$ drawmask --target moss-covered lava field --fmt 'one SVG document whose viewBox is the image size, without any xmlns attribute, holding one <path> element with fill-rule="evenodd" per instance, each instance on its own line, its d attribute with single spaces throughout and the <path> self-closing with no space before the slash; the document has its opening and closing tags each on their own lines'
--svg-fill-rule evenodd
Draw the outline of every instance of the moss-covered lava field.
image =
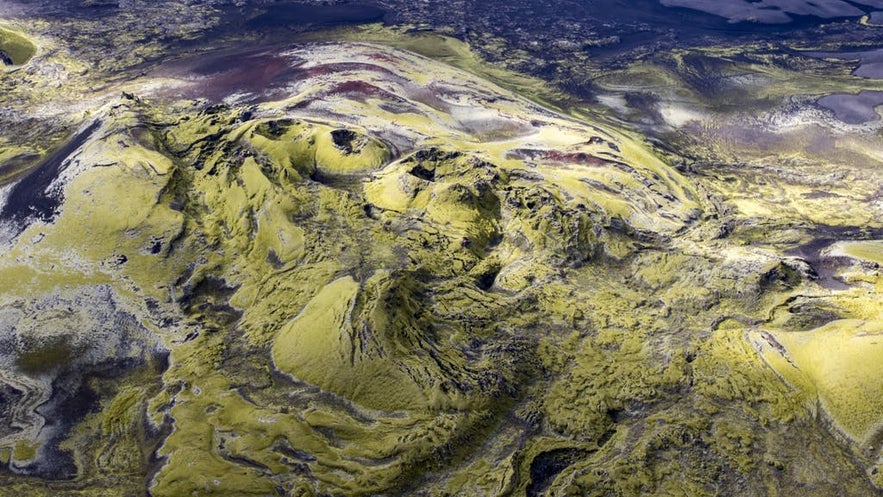
<svg viewBox="0 0 883 497">
<path fill-rule="evenodd" d="M 583 69 L 597 92 L 594 102 L 548 79 L 483 60 L 503 45 L 470 46 L 449 29 L 378 23 L 386 3 L 355 11 L 329 9 L 323 22 L 281 35 L 259 8 L 236 34 L 218 32 L 234 7 L 225 2 L 157 2 L 115 14 L 124 2 L 83 2 L 83 17 L 38 14 L 25 3 L 0 1 L 0 92 L 0 496 L 641 496 L 867 496 L 883 494 L 883 212 L 879 121 L 862 109 L 856 124 L 850 99 L 822 97 L 876 91 L 877 81 L 855 74 L 821 44 L 780 56 L 755 40 L 741 45 L 668 48 L 606 69 L 562 60 L 568 74 Z M 95 36 L 115 26 L 129 26 L 118 41 Z"/>
</svg>

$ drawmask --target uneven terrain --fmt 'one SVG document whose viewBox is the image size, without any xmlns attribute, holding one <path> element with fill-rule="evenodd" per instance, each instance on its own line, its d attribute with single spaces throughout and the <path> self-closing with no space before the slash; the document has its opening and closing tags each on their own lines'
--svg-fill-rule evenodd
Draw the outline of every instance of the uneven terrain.
<svg viewBox="0 0 883 497">
<path fill-rule="evenodd" d="M 875 128 L 833 121 L 829 113 L 795 113 L 774 105 L 748 137 L 747 113 L 732 121 L 703 93 L 683 93 L 696 118 L 645 123 L 655 136 L 672 136 L 667 147 L 599 108 L 563 108 L 566 97 L 533 78 L 485 64 L 458 40 L 373 26 L 298 41 L 200 50 L 109 79 L 39 28 L 22 22 L 0 31 L 0 43 L 35 47 L 5 69 L 0 160 L 0 495 L 265 495 L 878 495 L 883 487 L 883 303 L 881 203 Z M 676 58 L 726 61 L 734 77 L 767 69 L 772 80 L 808 84 L 789 68 L 721 56 L 711 51 L 670 54 L 609 73 L 608 88 L 645 83 L 647 93 L 690 86 Z"/>
</svg>

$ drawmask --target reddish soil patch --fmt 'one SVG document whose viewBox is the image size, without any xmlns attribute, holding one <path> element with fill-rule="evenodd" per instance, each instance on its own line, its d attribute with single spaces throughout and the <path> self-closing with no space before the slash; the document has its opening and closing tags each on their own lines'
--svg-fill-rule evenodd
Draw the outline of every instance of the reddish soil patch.
<svg viewBox="0 0 883 497">
<path fill-rule="evenodd" d="M 507 155 L 507 157 L 522 160 L 534 160 L 574 164 L 582 164 L 596 166 L 601 166 L 616 165 L 612 161 L 598 157 L 594 155 L 583 152 L 566 152 L 555 150 L 521 149 L 513 149 Z"/>
</svg>

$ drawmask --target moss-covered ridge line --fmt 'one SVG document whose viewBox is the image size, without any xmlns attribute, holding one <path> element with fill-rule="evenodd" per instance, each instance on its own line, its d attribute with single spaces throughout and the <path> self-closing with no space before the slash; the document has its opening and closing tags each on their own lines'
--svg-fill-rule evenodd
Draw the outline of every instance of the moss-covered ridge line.
<svg viewBox="0 0 883 497">
<path fill-rule="evenodd" d="M 833 295 L 811 298 L 800 297 L 777 309 L 771 322 L 762 329 L 751 333 L 750 338 L 766 362 L 793 388 L 819 407 L 835 433 L 855 444 L 862 453 L 871 460 L 867 471 L 877 488 L 883 487 L 883 480 L 878 476 L 883 465 L 883 451 L 879 448 L 883 435 L 883 422 L 879 414 L 883 408 L 883 389 L 877 380 L 882 372 L 880 359 L 883 355 L 883 308 L 878 301 L 881 285 L 880 264 L 882 251 L 880 240 L 863 241 L 843 241 L 832 244 L 822 251 L 822 257 L 830 265 L 837 260 L 837 278 L 844 283 Z"/>
</svg>

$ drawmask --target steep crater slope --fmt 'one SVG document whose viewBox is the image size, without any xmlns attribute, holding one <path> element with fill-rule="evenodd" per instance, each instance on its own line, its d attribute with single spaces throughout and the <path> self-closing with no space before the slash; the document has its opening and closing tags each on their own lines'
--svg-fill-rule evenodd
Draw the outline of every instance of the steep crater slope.
<svg viewBox="0 0 883 497">
<path fill-rule="evenodd" d="M 2 27 L 0 27 L 0 63 L 9 66 L 18 66 L 26 64 L 32 58 L 36 52 L 36 47 L 34 43 L 22 34 L 16 31 Z"/>
</svg>

